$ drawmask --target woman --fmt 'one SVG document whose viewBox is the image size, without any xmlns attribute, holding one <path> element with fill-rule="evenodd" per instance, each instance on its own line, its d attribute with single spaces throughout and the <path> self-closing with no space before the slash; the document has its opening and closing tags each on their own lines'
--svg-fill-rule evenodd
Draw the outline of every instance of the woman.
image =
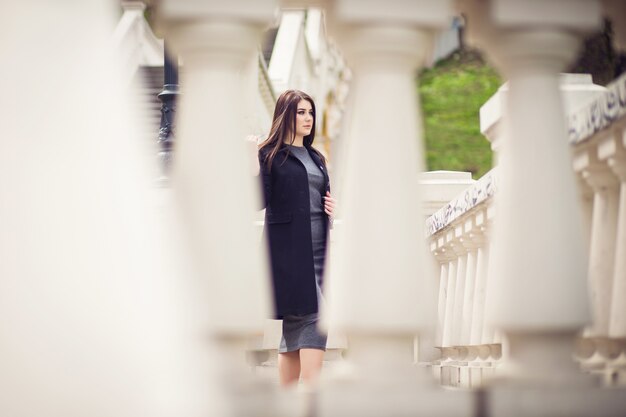
<svg viewBox="0 0 626 417">
<path fill-rule="evenodd" d="M 322 279 L 329 225 L 332 219 L 335 202 L 330 193 L 329 179 L 323 155 L 312 147 L 315 134 L 315 106 L 311 97 L 305 93 L 297 90 L 286 90 L 277 100 L 271 129 L 267 139 L 260 145 L 258 156 L 263 187 L 265 213 L 265 233 L 269 242 L 276 313 L 277 318 L 283 318 L 283 334 L 279 351 L 278 367 L 281 384 L 285 386 L 298 381 L 300 377 L 307 382 L 312 382 L 320 371 L 326 344 L 326 337 L 317 330 L 318 306 L 322 299 Z"/>
</svg>

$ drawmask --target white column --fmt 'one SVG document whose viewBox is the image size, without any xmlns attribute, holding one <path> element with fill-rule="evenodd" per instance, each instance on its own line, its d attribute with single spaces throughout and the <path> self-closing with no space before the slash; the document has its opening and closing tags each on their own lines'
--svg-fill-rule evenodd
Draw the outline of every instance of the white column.
<svg viewBox="0 0 626 417">
<path fill-rule="evenodd" d="M 265 319 L 271 318 L 269 278 L 265 254 L 260 247 L 254 223 L 260 187 L 250 173 L 243 128 L 246 107 L 245 74 L 251 56 L 256 50 L 262 29 L 273 20 L 276 2 L 271 0 L 254 0 L 225 3 L 219 1 L 167 0 L 162 3 L 165 32 L 173 47 L 183 60 L 185 69 L 181 76 L 184 92 L 177 110 L 178 131 L 172 167 L 172 188 L 185 232 L 184 237 L 191 253 L 193 270 L 198 288 L 196 296 L 204 302 L 197 314 L 203 321 L 203 334 L 197 336 L 215 342 L 215 379 L 228 407 L 220 412 L 228 416 L 271 415 L 276 411 L 262 406 L 255 396 L 264 394 L 254 382 L 245 361 L 246 344 L 252 336 L 262 332 Z M 242 401 L 239 394 L 244 387 L 252 394 Z"/>
<path fill-rule="evenodd" d="M 448 274 L 447 285 L 444 321 L 442 341 L 442 346 L 448 347 L 453 345 L 453 341 L 452 334 L 454 319 L 453 315 L 454 311 L 457 274 L 457 267 L 459 258 L 456 257 L 450 261 L 447 270 Z"/>
<path fill-rule="evenodd" d="M 462 319 L 463 313 L 463 309 L 465 298 L 466 280 L 468 253 L 463 241 L 460 241 L 458 245 L 456 245 L 457 250 L 458 260 L 456 271 L 456 286 L 454 296 L 454 307 L 452 315 L 452 332 L 451 341 L 452 345 L 457 346 L 461 344 Z"/>
<path fill-rule="evenodd" d="M 245 70 L 251 53 L 255 50 L 261 31 L 272 20 L 275 4 L 273 0 L 239 2 L 231 7 L 222 7 L 218 1 L 195 2 L 191 0 L 172 0 L 163 2 L 163 12 L 166 23 L 166 32 L 175 48 L 184 60 L 185 68 L 181 84 L 186 86 L 178 110 L 178 134 L 172 174 L 174 191 L 187 231 L 187 238 L 193 250 L 195 270 L 206 291 L 202 296 L 207 298 L 207 329 L 217 333 L 255 333 L 269 313 L 269 289 L 266 264 L 259 251 L 254 225 L 256 203 L 259 198 L 259 187 L 250 175 L 242 130 L 242 98 L 245 94 L 241 87 L 242 74 Z"/>
<path fill-rule="evenodd" d="M 495 274 L 494 267 L 495 261 L 492 255 L 494 252 L 494 244 L 491 239 L 485 252 L 485 263 L 484 267 L 486 270 L 484 288 L 485 288 L 484 295 L 482 331 L 480 335 L 481 344 L 490 344 L 494 343 L 495 333 L 494 322 L 496 319 L 490 311 L 493 309 L 495 287 L 498 279 L 500 279 Z"/>
<path fill-rule="evenodd" d="M 583 176 L 594 192 L 589 267 L 589 283 L 593 312 L 593 323 L 590 330 L 590 336 L 608 336 L 611 307 L 611 295 L 615 257 L 615 245 L 617 221 L 618 199 L 618 182 L 609 167 L 603 163 L 599 162 L 583 170 Z"/>
<path fill-rule="evenodd" d="M 620 180 L 619 203 L 619 208 L 617 226 L 617 233 L 615 249 L 614 279 L 613 283 L 609 335 L 614 338 L 626 338 L 626 158 L 622 155 L 608 159 L 609 165 L 615 174 Z M 624 137 L 624 142 L 621 146 L 626 146 L 626 135 L 623 131 Z"/>
<path fill-rule="evenodd" d="M 350 344 L 350 360 L 359 379 L 348 385 L 344 380 L 326 388 L 321 394 L 320 416 L 374 416 L 387 414 L 390 402 L 402 398 L 401 402 L 394 402 L 394 412 L 409 416 L 424 408 L 423 393 L 432 382 L 430 371 L 410 366 L 413 335 L 426 332 L 435 325 L 437 292 L 434 277 L 429 275 L 431 264 L 426 251 L 419 194 L 419 173 L 423 166 L 421 112 L 415 91 L 415 71 L 424 61 L 432 40 L 430 28 L 447 24 L 449 1 L 432 0 L 420 1 L 421 7 L 406 8 L 406 1 L 364 2 L 357 0 L 339 0 L 334 3 L 334 22 L 344 24 L 337 38 L 354 73 L 351 91 L 354 105 L 347 133 L 351 141 L 345 164 L 345 182 L 342 195 L 343 213 L 342 236 L 337 236 L 328 281 L 328 308 L 323 313 L 326 320 L 346 333 Z M 431 403 L 437 402 L 443 413 L 451 413 L 450 408 L 458 409 L 460 402 L 437 401 L 438 393 L 428 389 Z M 384 190 L 386 198 L 371 198 L 373 190 Z"/>
<path fill-rule="evenodd" d="M 496 198 L 497 216 L 494 228 L 494 244 L 495 278 L 489 300 L 491 321 L 506 333 L 510 348 L 509 369 L 537 380 L 571 381 L 579 372 L 571 357 L 573 340 L 578 330 L 589 321 L 586 275 L 587 268 L 581 215 L 579 208 L 566 133 L 565 120 L 559 88 L 559 73 L 574 57 L 579 45 L 577 30 L 591 30 L 600 24 L 599 10 L 595 2 L 578 2 L 579 8 L 558 8 L 566 3 L 556 0 L 522 3 L 509 0 L 497 0 L 490 4 L 486 44 L 509 82 L 505 119 L 505 133 L 499 157 L 499 192 Z"/>
<path fill-rule="evenodd" d="M 589 155 L 586 149 L 582 151 L 575 153 L 573 159 L 573 166 L 576 173 L 576 180 L 581 210 L 582 208 L 583 222 L 583 230 L 586 246 L 587 253 L 590 253 L 590 246 L 592 230 L 593 214 L 593 205 L 594 195 L 593 190 L 585 179 L 584 176 L 584 170 L 589 164 Z"/>
<path fill-rule="evenodd" d="M 467 255 L 466 272 L 466 279 L 464 291 L 463 311 L 462 312 L 460 345 L 471 345 L 471 339 L 470 335 L 472 326 L 473 316 L 473 309 L 475 301 L 475 283 L 477 272 L 477 261 L 478 247 L 472 239 L 473 233 L 469 233 L 464 243 L 468 251 Z"/>
<path fill-rule="evenodd" d="M 485 299 L 488 265 L 489 260 L 488 251 L 488 244 L 483 237 L 483 240 L 477 249 L 476 268 L 476 276 L 474 294 L 474 302 L 472 312 L 472 317 L 470 337 L 470 345 L 477 345 L 481 344 L 482 338 L 482 333 L 484 321 Z"/>
<path fill-rule="evenodd" d="M 436 297 L 435 280 L 427 274 L 424 240 L 420 232 L 423 228 L 423 219 L 415 214 L 420 212 L 418 173 L 423 167 L 421 143 L 422 129 L 417 115 L 421 112 L 414 91 L 414 72 L 422 63 L 431 40 L 430 32 L 418 28 L 419 20 L 408 19 L 406 24 L 397 24 L 394 19 L 378 21 L 380 4 L 361 5 L 354 1 L 342 0 L 335 4 L 335 21 L 345 24 L 338 37 L 354 72 L 352 90 L 354 106 L 347 134 L 351 139 L 349 153 L 342 163 L 346 164 L 342 198 L 344 218 L 342 234 L 337 239 L 329 273 L 328 310 L 324 315 L 348 333 L 353 332 L 411 334 L 432 326 L 436 321 Z M 384 190 L 388 198 L 371 200 L 371 190 Z M 445 3 L 430 1 L 436 11 L 447 10 Z M 386 7 L 392 10 L 400 3 L 391 2 Z"/>
<path fill-rule="evenodd" d="M 178 416 L 184 408 L 186 415 L 210 415 L 208 404 L 217 400 L 211 387 L 194 376 L 205 370 L 205 356 L 195 349 L 198 341 L 184 337 L 193 305 L 187 300 L 186 270 L 166 230 L 170 223 L 169 212 L 158 211 L 155 186 L 154 148 L 144 147 L 132 103 L 131 89 L 124 88 L 116 52 L 111 50 L 111 36 L 119 6 L 107 0 L 57 2 L 25 1 L 0 3 L 0 78 L 5 80 L 0 105 L 3 120 L 0 141 L 0 366 L 0 416 L 69 416 L 134 417 L 143 415 Z M 201 394 L 204 402 L 192 400 Z"/>
<path fill-rule="evenodd" d="M 439 346 L 443 346 L 443 337 L 445 321 L 446 304 L 447 296 L 447 286 L 448 276 L 449 260 L 442 257 L 440 265 L 439 291 L 438 302 L 438 318 L 437 335 L 436 339 Z"/>
</svg>

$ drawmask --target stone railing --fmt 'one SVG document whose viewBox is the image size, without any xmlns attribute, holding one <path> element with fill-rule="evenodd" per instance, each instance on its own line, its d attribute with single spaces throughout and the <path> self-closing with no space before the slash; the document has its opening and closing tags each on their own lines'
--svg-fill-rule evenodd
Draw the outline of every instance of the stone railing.
<svg viewBox="0 0 626 417">
<path fill-rule="evenodd" d="M 442 356 L 432 364 L 435 376 L 444 385 L 464 387 L 473 387 L 482 384 L 483 379 L 493 374 L 495 368 L 502 354 L 501 340 L 491 327 L 485 325 L 484 313 L 487 284 L 490 246 L 489 236 L 494 212 L 492 197 L 496 190 L 496 171 L 492 170 L 453 200 L 427 219 L 426 226 L 431 251 L 439 266 L 438 329 L 436 337 L 436 344 Z"/>
<path fill-rule="evenodd" d="M 591 295 L 594 321 L 578 340 L 576 354 L 584 370 L 601 375 L 606 385 L 626 385 L 626 93 L 626 73 L 605 89 L 591 84 L 590 77 L 566 75 L 562 77 L 561 89 L 567 108 L 573 109 L 568 116 L 569 139 L 573 149 L 573 167 L 579 179 L 580 206 L 589 244 L 589 291 Z M 485 318 L 489 287 L 497 277 L 490 272 L 491 230 L 495 212 L 494 201 L 498 171 L 494 169 L 426 220 L 426 228 L 431 251 L 439 266 L 438 329 L 436 343 L 442 356 L 433 363 L 435 376 L 445 385 L 467 387 L 481 386 L 487 376 L 492 375 L 502 356 L 502 339 Z M 496 104 L 507 91 L 506 86 L 484 106 L 481 116 L 483 131 L 497 148 L 501 111 Z"/>
<path fill-rule="evenodd" d="M 589 246 L 589 282 L 594 321 L 585 331 L 579 342 L 577 353 L 583 367 L 591 372 L 601 374 L 607 384 L 626 385 L 626 73 L 608 86 L 607 90 L 588 105 L 569 116 L 569 138 L 574 149 L 574 168 L 578 176 L 581 200 Z"/>
</svg>

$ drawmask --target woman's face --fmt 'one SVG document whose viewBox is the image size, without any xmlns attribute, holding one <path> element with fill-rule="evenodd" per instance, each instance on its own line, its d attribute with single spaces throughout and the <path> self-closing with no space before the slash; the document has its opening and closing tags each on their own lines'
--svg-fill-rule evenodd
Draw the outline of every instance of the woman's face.
<svg viewBox="0 0 626 417">
<path fill-rule="evenodd" d="M 310 134 L 313 126 L 314 120 L 312 107 L 309 101 L 305 100 L 300 100 L 297 106 L 296 115 L 296 136 L 304 137 Z"/>
</svg>

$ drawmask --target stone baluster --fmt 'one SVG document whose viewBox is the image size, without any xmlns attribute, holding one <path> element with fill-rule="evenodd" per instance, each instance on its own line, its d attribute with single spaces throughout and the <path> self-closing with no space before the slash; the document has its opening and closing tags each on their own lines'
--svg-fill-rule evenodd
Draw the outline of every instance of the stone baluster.
<svg viewBox="0 0 626 417">
<path fill-rule="evenodd" d="M 447 269 L 448 275 L 446 284 L 447 284 L 444 319 L 442 338 L 442 342 L 441 346 L 445 347 L 449 347 L 453 345 L 452 331 L 454 320 L 453 316 L 455 303 L 455 298 L 457 274 L 457 268 L 459 259 L 455 247 L 455 243 L 449 239 L 451 238 L 452 232 L 448 232 L 446 236 L 450 249 L 449 253 L 453 255 L 449 258 L 448 268 Z"/>
<path fill-rule="evenodd" d="M 615 246 L 618 203 L 618 181 L 608 166 L 602 162 L 595 162 L 587 167 L 583 172 L 583 177 L 592 189 L 594 194 L 593 201 L 591 239 L 589 262 L 589 283 L 593 312 L 593 324 L 586 335 L 594 337 L 608 336 L 612 287 L 615 256 Z"/>
<path fill-rule="evenodd" d="M 462 231 L 462 225 L 460 225 L 455 227 L 455 236 L 457 240 L 455 247 L 458 258 L 456 273 L 456 277 L 454 297 L 454 307 L 452 315 L 452 325 L 451 344 L 457 346 L 462 344 L 461 339 L 463 313 L 465 297 L 467 271 L 468 253 L 468 248 L 466 244 L 465 237 L 461 237 Z"/>
<path fill-rule="evenodd" d="M 593 206 L 594 194 L 593 190 L 583 177 L 581 171 L 578 179 L 579 195 L 583 216 L 583 228 L 585 237 L 585 241 L 587 244 L 587 251 L 590 252 L 590 247 L 592 232 Z"/>
<path fill-rule="evenodd" d="M 436 294 L 432 277 L 427 276 L 421 268 L 426 263 L 424 242 L 415 232 L 423 229 L 421 218 L 413 214 L 419 211 L 418 174 L 422 168 L 421 129 L 418 123 L 419 106 L 411 89 L 414 84 L 413 71 L 422 64 L 431 38 L 429 30 L 419 28 L 420 13 L 397 14 L 396 18 L 409 24 L 399 26 L 395 19 L 378 21 L 381 4 L 358 5 L 352 0 L 342 0 L 335 3 L 333 20 L 340 25 L 337 35 L 354 71 L 351 124 L 346 135 L 358 139 L 359 146 L 351 146 L 345 162 L 346 167 L 342 209 L 345 214 L 341 239 L 337 236 L 336 251 L 329 273 L 328 316 L 338 326 L 353 334 L 356 330 L 376 333 L 381 331 L 407 335 L 436 323 L 434 299 L 426 300 L 427 296 Z M 362 183 L 367 180 L 374 189 L 385 189 L 390 198 L 371 201 Z M 429 2 L 441 24 L 447 16 L 447 3 Z M 374 212 L 380 221 L 370 233 L 364 234 L 363 225 L 368 224 Z M 400 2 L 392 2 L 384 9 L 400 11 Z M 339 301 L 345 293 L 344 288 L 349 289 L 351 303 Z M 394 300 L 387 303 L 374 303 L 381 308 L 373 308 L 371 297 L 381 300 Z M 413 294 L 423 293 L 425 301 L 415 302 Z M 356 294 L 352 290 L 357 287 L 364 289 Z M 382 131 L 386 140 L 381 144 Z M 398 213 L 399 201 L 403 209 Z M 372 163 L 379 167 L 373 171 Z"/>
<path fill-rule="evenodd" d="M 460 345 L 471 345 L 471 333 L 475 300 L 475 292 L 478 262 L 478 251 L 482 242 L 477 234 L 473 230 L 473 218 L 468 221 L 469 225 L 466 224 L 466 228 L 471 228 L 471 231 L 467 235 L 463 243 L 467 250 L 466 277 L 465 290 L 462 315 Z"/>
<path fill-rule="evenodd" d="M 497 217 L 494 229 L 494 243 L 495 279 L 490 293 L 490 321 L 505 332 L 509 343 L 507 370 L 518 378 L 525 377 L 538 381 L 559 381 L 571 383 L 580 372 L 571 358 L 572 343 L 579 328 L 588 322 L 589 316 L 585 272 L 587 268 L 581 221 L 564 122 L 564 112 L 559 90 L 559 72 L 574 58 L 580 39 L 577 32 L 598 28 L 600 21 L 598 5 L 595 1 L 577 2 L 578 8 L 567 8 L 564 1 L 520 2 L 508 0 L 496 0 L 491 2 L 467 1 L 470 22 L 473 17 L 479 26 L 475 34 L 509 81 L 506 109 L 505 129 L 499 157 L 499 192 L 496 198 Z M 528 219 L 532 219 L 533 227 L 528 227 Z"/>
<path fill-rule="evenodd" d="M 436 259 L 439 263 L 439 270 L 440 274 L 439 281 L 438 310 L 438 315 L 436 339 L 438 346 L 443 346 L 443 337 L 445 322 L 445 318 L 447 294 L 448 271 L 452 257 L 445 247 L 433 251 Z M 436 242 L 434 244 L 436 247 Z"/>
<path fill-rule="evenodd" d="M 494 302 L 494 295 L 497 277 L 495 274 L 494 266 L 495 262 L 493 254 L 494 252 L 493 238 L 489 243 L 486 253 L 488 255 L 486 269 L 486 278 L 487 282 L 485 288 L 483 313 L 482 332 L 480 336 L 481 344 L 486 345 L 494 343 L 495 337 L 495 330 L 494 321 L 490 316 L 489 312 Z"/>
<path fill-rule="evenodd" d="M 474 301 L 472 311 L 472 318 L 470 334 L 470 345 L 480 345 L 482 340 L 482 332 L 484 321 L 485 300 L 486 288 L 488 280 L 487 276 L 489 257 L 489 243 L 485 237 L 485 229 L 482 225 L 479 233 L 474 233 L 473 240 L 478 245 L 476 259 L 476 275 L 474 293 Z M 484 212 L 480 214 L 480 219 L 484 218 Z"/>
<path fill-rule="evenodd" d="M 181 81 L 186 93 L 181 97 L 177 141 L 171 173 L 173 193 L 183 220 L 186 242 L 191 251 L 193 262 L 191 266 L 198 287 L 197 297 L 204 301 L 202 310 L 197 313 L 202 318 L 205 335 L 215 343 L 215 376 L 229 408 L 222 415 L 273 415 L 272 407 L 260 406 L 262 389 L 255 385 L 245 362 L 245 349 L 251 337 L 263 331 L 264 319 L 271 317 L 269 283 L 264 253 L 260 249 L 254 223 L 259 197 L 259 186 L 250 174 L 248 157 L 243 139 L 246 133 L 242 131 L 246 93 L 242 81 L 251 56 L 257 52 L 257 46 L 262 29 L 273 21 L 276 4 L 273 0 L 245 0 L 227 3 L 217 1 L 165 0 L 161 8 L 165 31 L 175 52 L 181 56 L 185 66 Z M 237 396 L 243 390 L 249 390 L 250 396 L 243 402 Z"/>
<path fill-rule="evenodd" d="M 474 290 L 474 282 L 476 274 L 476 262 L 477 246 L 473 240 L 473 233 L 471 232 L 473 220 L 473 215 L 471 215 L 469 220 L 465 221 L 463 226 L 464 232 L 464 237 L 462 243 L 466 250 L 465 277 L 465 282 L 463 288 L 463 298 L 461 315 L 460 320 L 460 328 L 457 346 L 457 355 L 459 376 L 458 380 L 461 387 L 469 388 L 471 383 L 470 378 L 470 370 L 468 361 L 474 358 L 476 353 L 469 345 L 469 334 L 471 327 Z"/>
<path fill-rule="evenodd" d="M 418 174 L 423 167 L 421 143 L 420 109 L 415 94 L 415 70 L 424 63 L 427 49 L 432 41 L 431 28 L 446 24 L 450 10 L 448 1 L 422 1 L 419 8 L 406 8 L 405 1 L 365 2 L 354 0 L 339 0 L 334 3 L 334 21 L 337 39 L 354 73 L 351 90 L 353 107 L 347 133 L 353 145 L 342 163 L 346 164 L 342 197 L 344 218 L 342 235 L 337 237 L 330 267 L 327 309 L 323 312 L 324 320 L 348 335 L 351 362 L 354 366 L 354 384 L 329 380 L 320 393 L 320 416 L 377 416 L 387 414 L 392 401 L 395 414 L 412 414 L 425 407 L 424 396 L 429 395 L 429 404 L 437 403 L 442 414 L 455 412 L 463 401 L 445 402 L 431 388 L 432 378 L 427 369 L 410 367 L 413 335 L 425 333 L 436 324 L 436 290 L 434 277 L 428 275 L 429 263 L 422 231 L 423 219 L 415 214 L 420 212 Z M 371 199 L 371 190 L 385 190 L 386 199 Z"/>
<path fill-rule="evenodd" d="M 445 307 L 445 311 L 444 330 L 442 342 L 442 377 L 441 382 L 446 385 L 450 385 L 454 379 L 452 373 L 453 367 L 450 366 L 453 361 L 456 357 L 456 351 L 453 346 L 454 309 L 455 311 L 457 271 L 459 261 L 458 254 L 454 252 L 454 258 L 450 261 L 448 269 L 447 292 Z"/>
<path fill-rule="evenodd" d="M 615 258 L 610 318 L 609 323 L 609 335 L 617 346 L 617 356 L 614 362 L 610 364 L 609 382 L 621 385 L 626 385 L 626 254 L 626 217 L 626 131 L 623 127 L 606 143 L 607 153 L 607 163 L 620 182 L 619 199 L 615 252 Z"/>
<path fill-rule="evenodd" d="M 467 250 L 466 277 L 461 325 L 460 350 L 459 360 L 461 361 L 459 380 L 462 387 L 468 387 L 478 384 L 479 380 L 471 375 L 470 362 L 476 360 L 478 353 L 478 349 L 471 346 L 471 332 L 473 317 L 473 313 L 475 302 L 475 287 L 477 275 L 477 268 L 478 252 L 481 242 L 476 240 L 475 227 L 475 214 L 472 214 L 470 218 L 464 223 L 465 238 L 463 243 Z"/>
<path fill-rule="evenodd" d="M 433 365 L 433 372 L 437 380 L 442 381 L 441 363 L 445 360 L 443 344 L 444 331 L 446 320 L 446 304 L 448 296 L 448 280 L 450 264 L 454 258 L 453 252 L 444 246 L 437 247 L 439 242 L 443 243 L 444 238 L 440 237 L 437 241 L 431 243 L 431 249 L 437 262 L 439 263 L 439 270 L 440 274 L 439 281 L 438 312 L 438 317 L 435 344 L 440 349 L 439 358 L 434 360 Z"/>
</svg>

